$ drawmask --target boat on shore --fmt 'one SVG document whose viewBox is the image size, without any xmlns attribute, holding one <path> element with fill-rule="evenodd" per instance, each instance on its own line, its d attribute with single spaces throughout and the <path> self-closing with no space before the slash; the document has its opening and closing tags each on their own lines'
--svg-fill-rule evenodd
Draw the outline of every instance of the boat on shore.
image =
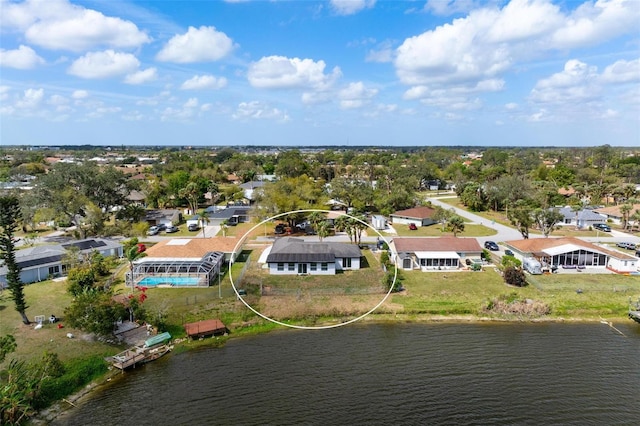
<svg viewBox="0 0 640 426">
<path fill-rule="evenodd" d="M 144 344 L 131 347 L 115 355 L 104 358 L 108 362 L 114 367 L 124 371 L 125 369 L 134 368 L 138 365 L 153 361 L 165 355 L 173 349 L 173 345 L 168 343 L 171 338 L 170 333 L 163 333 L 146 340 Z"/>
</svg>

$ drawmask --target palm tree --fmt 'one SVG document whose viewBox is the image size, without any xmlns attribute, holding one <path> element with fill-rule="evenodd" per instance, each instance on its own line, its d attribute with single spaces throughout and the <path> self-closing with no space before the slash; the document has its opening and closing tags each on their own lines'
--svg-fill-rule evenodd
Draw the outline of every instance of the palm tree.
<svg viewBox="0 0 640 426">
<path fill-rule="evenodd" d="M 203 234 L 203 238 L 206 238 L 205 231 L 205 226 L 210 223 L 210 218 L 209 220 L 208 214 L 206 210 L 203 210 L 198 216 L 198 221 L 201 225 Z"/>
<path fill-rule="evenodd" d="M 148 255 L 143 251 L 143 246 L 139 245 L 134 245 L 130 247 L 125 251 L 125 256 L 129 264 L 129 270 L 130 268 L 129 274 L 131 281 L 131 288 L 133 288 L 134 282 L 133 274 L 134 264 L 135 261 Z"/>
<path fill-rule="evenodd" d="M 448 232 L 453 232 L 455 238 L 456 236 L 457 238 L 457 233 L 464 232 L 465 226 L 464 221 L 460 216 L 456 215 L 452 215 L 448 220 L 447 227 Z"/>
<path fill-rule="evenodd" d="M 353 242 L 354 229 L 353 229 L 350 218 L 345 215 L 343 215 L 336 218 L 334 222 L 335 227 L 336 231 L 341 232 L 345 232 L 349 235 L 350 242 Z"/>
<path fill-rule="evenodd" d="M 223 237 L 226 237 L 226 230 L 227 232 L 229 225 L 228 227 L 227 220 L 224 220 L 221 224 L 221 230 L 223 234 Z"/>
<path fill-rule="evenodd" d="M 314 227 L 321 242 L 324 240 L 322 239 L 326 237 L 329 235 L 330 229 L 329 223 L 325 220 L 319 222 L 317 226 Z"/>
</svg>

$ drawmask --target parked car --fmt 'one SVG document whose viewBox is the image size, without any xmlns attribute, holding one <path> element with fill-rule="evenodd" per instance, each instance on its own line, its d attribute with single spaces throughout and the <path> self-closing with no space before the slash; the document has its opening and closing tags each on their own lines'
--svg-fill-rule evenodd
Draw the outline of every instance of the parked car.
<svg viewBox="0 0 640 426">
<path fill-rule="evenodd" d="M 487 241 L 484 243 L 484 247 L 489 250 L 494 251 L 498 251 L 499 249 L 499 247 L 495 242 L 491 241 Z"/>
<path fill-rule="evenodd" d="M 152 235 L 150 236 L 156 235 L 158 234 L 160 230 L 159 230 L 158 226 L 154 226 L 156 225 L 152 226 L 151 226 L 148 231 L 148 235 Z"/>
<path fill-rule="evenodd" d="M 604 232 L 611 232 L 611 228 L 607 225 L 603 223 L 597 223 L 593 225 L 593 228 L 597 229 Z"/>
<path fill-rule="evenodd" d="M 619 242 L 615 245 L 617 245 L 617 247 L 623 248 L 629 250 L 634 250 L 636 249 L 636 245 L 635 243 L 627 242 Z"/>
<path fill-rule="evenodd" d="M 165 231 L 167 226 L 167 225 L 163 223 L 159 223 L 161 224 L 156 225 L 159 231 Z"/>
<path fill-rule="evenodd" d="M 415 223 L 410 223 L 409 226 L 409 230 L 416 230 L 418 229 Z"/>
<path fill-rule="evenodd" d="M 178 232 L 179 228 L 176 226 L 172 225 L 168 225 L 167 227 L 166 225 L 165 232 L 168 233 L 173 233 Z"/>
<path fill-rule="evenodd" d="M 275 234 L 284 234 L 285 232 L 285 225 L 281 223 L 275 226 Z"/>
<path fill-rule="evenodd" d="M 514 256 L 514 254 L 511 250 L 507 249 L 504 252 L 505 255 L 508 256 Z"/>
<path fill-rule="evenodd" d="M 192 223 L 188 225 L 188 231 L 198 231 L 200 228 L 198 224 Z"/>
</svg>

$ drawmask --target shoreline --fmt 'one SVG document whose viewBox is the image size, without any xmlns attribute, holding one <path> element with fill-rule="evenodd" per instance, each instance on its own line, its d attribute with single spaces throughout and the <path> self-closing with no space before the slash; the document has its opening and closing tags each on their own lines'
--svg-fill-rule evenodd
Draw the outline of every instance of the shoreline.
<svg viewBox="0 0 640 426">
<path fill-rule="evenodd" d="M 593 324 L 600 323 L 612 327 L 615 320 L 609 320 L 605 318 L 593 318 L 577 317 L 573 318 L 555 317 L 521 318 L 502 318 L 472 315 L 419 315 L 415 316 L 392 314 L 374 314 L 364 318 L 357 322 L 347 325 L 365 324 L 391 324 L 395 323 L 406 324 L 439 324 L 443 323 L 458 324 L 485 324 L 489 323 L 504 324 Z M 28 424 L 39 425 L 45 425 L 57 419 L 70 410 L 79 406 L 75 403 L 80 403 L 102 387 L 110 384 L 114 378 L 121 376 L 124 380 L 126 372 L 113 368 L 104 375 L 88 384 L 79 391 L 63 399 L 56 402 L 49 407 L 37 413 L 29 419 Z M 213 338 L 208 338 L 191 347 L 180 343 L 178 353 L 187 352 L 196 348 L 211 347 L 221 347 L 230 339 L 242 338 L 264 334 L 277 330 L 285 330 L 292 327 L 278 325 L 274 327 L 258 327 L 254 330 L 246 329 L 238 335 L 231 334 L 223 341 Z M 323 321 L 315 326 L 332 325 L 336 324 L 335 322 Z"/>
</svg>

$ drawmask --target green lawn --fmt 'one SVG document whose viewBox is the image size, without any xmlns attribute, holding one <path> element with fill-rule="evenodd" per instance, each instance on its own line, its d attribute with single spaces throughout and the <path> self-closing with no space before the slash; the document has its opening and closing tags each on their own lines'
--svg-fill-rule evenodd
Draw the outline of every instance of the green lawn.
<svg viewBox="0 0 640 426">
<path fill-rule="evenodd" d="M 558 319 L 565 318 L 596 320 L 602 317 L 621 320 L 626 319 L 629 298 L 635 301 L 640 293 L 640 277 L 634 276 L 591 274 L 557 274 L 534 276 L 526 275 L 531 285 L 524 288 L 507 286 L 500 275 L 490 267 L 481 272 L 465 272 L 445 273 L 437 272 L 402 271 L 402 284 L 407 289 L 406 294 L 393 295 L 392 303 L 401 305 L 405 313 L 411 315 L 447 315 L 464 314 L 483 315 L 482 309 L 490 299 L 503 295 L 514 294 L 521 298 L 527 298 L 544 302 L 551 307 L 550 317 Z M 578 294 L 577 289 L 583 290 Z"/>
<path fill-rule="evenodd" d="M 434 237 L 453 236 L 452 232 L 443 231 L 442 226 L 438 224 L 421 227 L 415 230 L 410 230 L 407 225 L 393 225 L 394 228 L 399 236 L 416 237 Z M 458 233 L 457 237 L 476 237 L 491 236 L 497 233 L 494 229 L 481 225 L 465 223 L 465 228 L 464 232 Z"/>
</svg>

